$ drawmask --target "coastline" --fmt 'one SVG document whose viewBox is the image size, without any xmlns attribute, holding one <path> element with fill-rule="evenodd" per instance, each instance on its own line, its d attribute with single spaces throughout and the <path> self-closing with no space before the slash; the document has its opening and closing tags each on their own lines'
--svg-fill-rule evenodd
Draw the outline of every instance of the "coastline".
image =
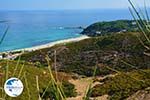
<svg viewBox="0 0 150 100">
<path fill-rule="evenodd" d="M 66 39 L 53 42 L 52 42 L 45 44 L 31 47 L 27 48 L 20 49 L 7 51 L 3 52 L 0 53 L 16 52 L 21 51 L 25 51 L 29 52 L 38 50 L 46 48 L 49 48 L 59 44 L 63 44 L 72 42 L 76 42 L 86 39 L 91 38 L 89 36 L 83 35 L 79 37 Z"/>
</svg>

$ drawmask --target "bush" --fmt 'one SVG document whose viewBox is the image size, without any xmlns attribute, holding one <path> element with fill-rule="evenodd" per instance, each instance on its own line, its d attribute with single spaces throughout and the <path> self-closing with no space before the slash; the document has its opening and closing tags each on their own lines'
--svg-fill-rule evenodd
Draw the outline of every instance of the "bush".
<svg viewBox="0 0 150 100">
<path fill-rule="evenodd" d="M 128 73 L 123 73 L 111 78 L 107 78 L 107 80 L 104 80 L 102 85 L 98 85 L 93 88 L 92 96 L 94 97 L 99 96 L 101 96 L 107 94 L 109 95 L 111 100 L 122 100 L 130 96 L 134 93 L 138 91 L 139 90 L 146 89 L 144 88 L 150 87 L 150 70 L 143 70 L 145 71 L 141 70 L 143 71 L 136 71 Z"/>
</svg>

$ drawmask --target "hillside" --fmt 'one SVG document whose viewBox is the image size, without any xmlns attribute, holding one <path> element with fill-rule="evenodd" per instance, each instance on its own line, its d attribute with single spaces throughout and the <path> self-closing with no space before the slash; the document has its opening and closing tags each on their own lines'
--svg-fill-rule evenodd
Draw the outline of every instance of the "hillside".
<svg viewBox="0 0 150 100">
<path fill-rule="evenodd" d="M 150 99 L 149 94 L 150 96 L 149 90 L 150 92 L 149 86 L 150 88 L 150 70 L 139 70 L 135 71 L 126 73 L 121 73 L 117 75 L 114 77 L 110 77 L 106 79 L 101 80 L 97 81 L 101 83 L 102 84 L 99 84 L 95 86 L 94 85 L 93 91 L 91 96 L 94 97 L 106 95 L 106 94 L 110 96 L 110 100 L 126 100 L 124 99 L 128 98 L 128 100 L 148 100 Z M 136 92 L 138 91 L 138 93 L 139 97 L 134 95 L 138 94 Z M 142 92 L 140 93 L 139 90 L 144 92 Z M 139 98 L 140 96 L 142 98 Z M 133 94 L 135 93 L 136 93 L 137 94 Z M 146 97 L 143 97 L 144 96 Z"/>
<path fill-rule="evenodd" d="M 67 45 L 58 45 L 52 48 L 50 48 L 39 50 L 32 52 L 28 52 L 22 55 L 21 58 L 22 60 L 34 63 L 37 67 L 43 66 L 43 67 L 47 65 L 47 63 L 45 59 L 45 55 L 48 55 L 52 60 L 53 63 L 54 61 L 54 51 L 56 50 L 57 63 L 57 67 L 59 71 L 67 72 L 69 73 L 71 72 L 76 73 L 82 75 L 91 76 L 93 73 L 94 66 L 96 66 L 97 64 L 99 70 L 96 71 L 97 75 L 104 75 L 109 74 L 113 71 L 111 71 L 105 68 L 105 66 L 109 66 L 118 70 L 123 71 L 129 71 L 133 70 L 137 68 L 145 69 L 149 68 L 149 63 L 146 62 L 150 60 L 150 58 L 145 55 L 144 56 L 143 50 L 144 52 L 144 48 L 139 41 L 135 35 L 139 33 L 118 33 L 112 35 L 97 37 L 84 40 L 79 42 L 66 44 Z M 126 62 L 135 66 L 137 66 L 134 68 L 124 63 L 125 62 Z"/>
<path fill-rule="evenodd" d="M 83 97 L 83 91 L 80 91 L 78 87 L 86 89 L 80 85 L 76 82 L 86 83 L 86 81 L 82 81 L 82 77 L 83 78 L 87 79 L 92 77 L 96 65 L 97 68 L 95 76 L 97 78 L 93 81 L 101 84 L 97 84 L 93 87 L 91 97 L 104 96 L 105 98 L 109 97 L 110 100 L 121 100 L 133 98 L 135 94 L 139 91 L 144 91 L 143 95 L 145 95 L 150 96 L 146 89 L 150 87 L 149 80 L 150 57 L 145 54 L 150 52 L 149 50 L 145 49 L 137 37 L 141 37 L 147 46 L 147 43 L 139 32 L 136 32 L 136 26 L 130 27 L 131 21 L 120 21 L 116 22 L 111 22 L 106 25 L 114 23 L 113 26 L 117 28 L 115 31 L 113 28 L 110 31 L 106 29 L 108 28 L 104 28 L 108 34 L 102 35 L 101 36 L 91 35 L 97 37 L 92 37 L 81 41 L 70 43 L 57 45 L 53 47 L 34 51 L 32 52 L 26 52 L 21 56 L 21 60 L 32 64 L 33 65 L 38 68 L 47 68 L 47 61 L 44 59 L 47 55 L 51 60 L 52 69 L 54 69 L 55 63 L 57 67 L 57 71 L 65 73 L 70 74 L 74 73 L 80 79 L 68 81 L 73 83 L 78 92 L 77 94 L 79 98 Z M 91 34 L 93 30 L 99 31 L 99 28 L 95 26 L 97 24 L 93 24 L 94 28 L 92 25 L 87 28 Z M 124 24 L 121 26 L 118 24 L 124 23 L 128 23 L 126 29 L 129 29 L 125 32 L 120 32 L 120 30 L 124 29 Z M 114 77 L 107 77 L 105 76 L 114 75 Z M 105 77 L 104 79 L 96 79 L 101 77 Z M 122 28 L 120 28 L 116 25 L 119 25 Z M 86 32 L 82 34 L 85 34 L 89 35 Z M 80 96 L 79 92 L 82 92 Z M 142 95 L 140 92 L 139 95 Z M 100 24 L 101 26 L 101 21 Z"/>
<path fill-rule="evenodd" d="M 51 86 L 49 83 L 51 79 L 50 78 L 49 72 L 47 68 L 38 68 L 33 65 L 28 63 L 22 62 L 19 63 L 17 69 L 16 68 L 17 62 L 13 61 L 0 60 L 0 78 L 1 76 L 0 83 L 0 87 L 3 87 L 4 81 L 5 83 L 5 78 L 9 78 L 13 76 L 13 77 L 17 77 L 21 79 L 24 85 L 24 91 L 22 95 L 16 98 L 11 98 L 5 94 L 4 95 L 4 91 L 0 91 L 0 98 L 5 97 L 6 99 L 7 100 L 11 99 L 12 100 L 38 100 L 38 94 L 39 94 L 37 89 L 36 80 L 36 76 L 38 76 L 39 82 L 40 94 L 42 95 L 46 87 L 49 86 L 48 90 L 51 89 L 49 90 L 51 91 L 47 91 L 48 95 L 46 93 L 43 97 L 43 99 L 45 99 L 51 96 L 54 91 L 52 91 Z M 72 76 L 68 74 L 64 73 L 58 72 L 57 76 L 58 76 L 59 81 L 62 82 L 64 91 L 67 97 L 71 97 L 76 95 L 75 89 L 73 84 L 69 83 L 68 80 L 72 79 Z M 22 71 L 19 70 L 23 69 L 22 70 Z M 8 77 L 7 75 L 8 72 Z"/>
<path fill-rule="evenodd" d="M 108 34 L 114 33 L 127 32 L 137 32 L 138 30 L 137 26 L 135 22 L 136 21 L 130 20 L 116 20 L 118 21 L 103 22 L 98 22 L 93 24 L 89 26 L 85 29 L 83 31 L 81 34 L 87 35 L 90 36 L 96 36 Z"/>
</svg>

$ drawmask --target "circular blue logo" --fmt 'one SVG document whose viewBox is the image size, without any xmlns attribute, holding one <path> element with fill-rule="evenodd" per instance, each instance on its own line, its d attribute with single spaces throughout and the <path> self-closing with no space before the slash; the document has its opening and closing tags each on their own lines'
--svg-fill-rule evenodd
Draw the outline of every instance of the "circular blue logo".
<svg viewBox="0 0 150 100">
<path fill-rule="evenodd" d="M 4 85 L 4 89 L 7 95 L 9 95 L 11 97 L 16 97 L 20 95 L 21 95 L 21 94 L 23 91 L 23 83 L 21 82 L 22 81 L 17 78 L 11 78 L 7 80 Z"/>
</svg>

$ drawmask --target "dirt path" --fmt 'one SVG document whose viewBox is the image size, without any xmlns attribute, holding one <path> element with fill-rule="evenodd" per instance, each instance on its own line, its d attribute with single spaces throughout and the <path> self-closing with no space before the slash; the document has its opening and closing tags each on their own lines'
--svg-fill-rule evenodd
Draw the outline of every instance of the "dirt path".
<svg viewBox="0 0 150 100">
<path fill-rule="evenodd" d="M 67 100 L 83 100 L 83 98 L 86 92 L 87 88 L 92 81 L 92 77 L 88 77 L 90 78 L 83 78 L 74 80 L 74 79 L 69 80 L 69 82 L 75 85 L 75 88 L 77 93 L 77 97 L 68 98 Z M 108 100 L 107 97 L 108 99 L 108 95 L 104 95 L 104 96 L 97 97 L 96 100 Z M 113 77 L 116 75 L 110 75 L 102 77 L 97 77 L 98 80 L 101 80 L 107 77 Z M 103 84 L 99 82 L 96 82 L 92 85 L 94 86 L 98 84 Z"/>
<path fill-rule="evenodd" d="M 68 98 L 67 100 L 83 100 L 83 98 L 86 92 L 87 88 L 92 81 L 92 80 L 91 76 L 90 78 L 83 78 L 75 80 L 71 79 L 73 80 L 69 80 L 69 82 L 75 85 L 75 88 L 77 93 L 77 97 Z M 107 97 L 109 96 L 105 95 L 100 97 L 99 98 L 98 96 L 96 100 L 107 100 Z M 92 85 L 94 86 L 98 84 L 102 84 L 98 82 L 96 82 Z M 98 78 L 101 79 L 103 78 Z"/>
<path fill-rule="evenodd" d="M 75 87 L 77 93 L 77 97 L 71 98 L 66 99 L 69 100 L 82 100 L 83 96 L 84 97 L 86 90 L 88 86 L 92 80 L 92 78 L 81 78 L 83 79 L 72 80 L 74 79 L 68 81 L 76 86 Z"/>
</svg>

